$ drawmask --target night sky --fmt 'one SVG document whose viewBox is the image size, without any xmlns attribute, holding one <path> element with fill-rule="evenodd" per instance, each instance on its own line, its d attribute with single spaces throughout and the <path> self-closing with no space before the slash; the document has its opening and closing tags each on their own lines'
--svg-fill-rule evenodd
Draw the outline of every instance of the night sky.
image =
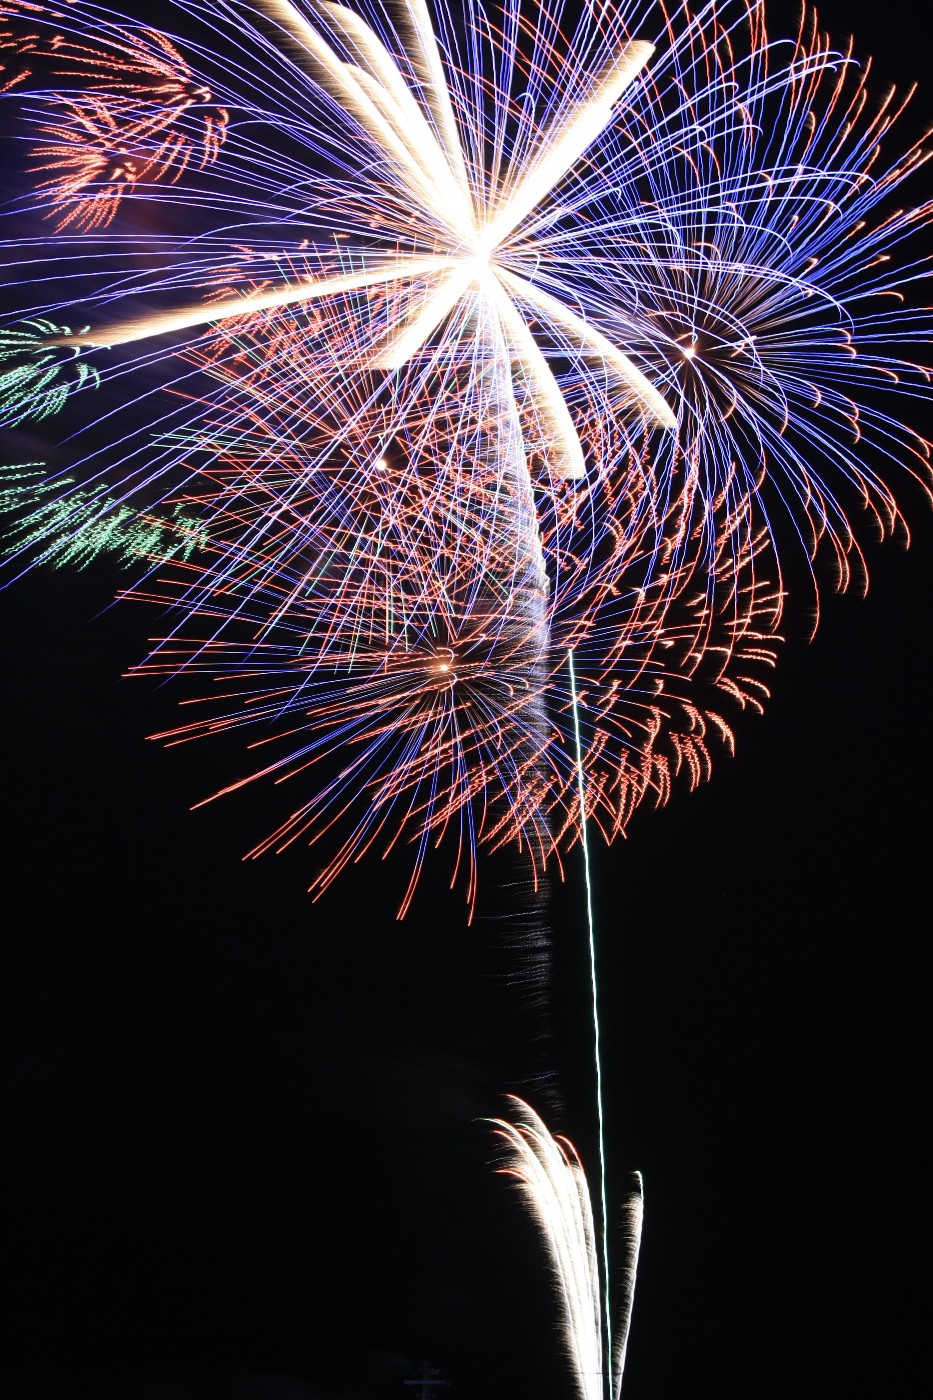
<svg viewBox="0 0 933 1400">
<path fill-rule="evenodd" d="M 395 922 L 410 858 L 367 859 L 315 904 L 304 891 L 316 867 L 313 849 L 244 863 L 239 856 L 270 827 L 278 805 L 260 790 L 189 812 L 243 763 L 234 744 L 166 750 L 143 737 L 175 720 L 176 694 L 119 674 L 142 655 L 153 620 L 141 606 L 108 607 L 121 578 L 101 562 L 84 571 L 35 572 L 0 595 L 4 646 L 4 1126 L 3 1259 L 12 1297 L 0 1373 L 13 1400 L 201 1400 L 399 1400 L 427 1357 L 451 1384 L 450 1400 L 566 1400 L 572 1393 L 535 1229 L 494 1167 L 489 1118 L 517 1091 L 576 1142 L 597 1179 L 585 913 L 580 862 L 569 861 L 566 883 L 537 896 L 518 857 L 489 859 L 478 918 L 467 928 L 462 893 L 448 891 L 444 856 L 431 863 L 409 918 Z M 738 758 L 720 760 L 711 782 L 635 819 L 627 841 L 594 853 L 612 1202 L 635 1167 L 645 1173 L 646 1221 L 625 1387 L 628 1399 L 900 1396 L 917 1393 L 926 1360 L 923 1300 L 926 1084 L 923 1068 L 931 751 L 928 688 L 933 517 L 918 488 L 903 497 L 915 541 L 872 547 L 869 597 L 826 598 L 822 626 L 809 646 L 807 609 L 793 610 L 767 716 L 738 721 Z M 855 28 L 886 78 L 920 76 L 924 37 L 838 5 L 834 33 Z"/>
</svg>

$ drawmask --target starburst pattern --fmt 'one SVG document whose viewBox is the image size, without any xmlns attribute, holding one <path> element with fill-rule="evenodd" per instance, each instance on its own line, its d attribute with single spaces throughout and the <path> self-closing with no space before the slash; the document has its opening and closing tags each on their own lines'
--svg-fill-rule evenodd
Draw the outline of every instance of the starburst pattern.
<svg viewBox="0 0 933 1400">
<path fill-rule="evenodd" d="M 664 800 L 678 773 L 694 785 L 708 774 L 716 742 L 732 747 L 729 708 L 763 705 L 788 589 L 777 545 L 798 533 L 814 579 L 827 549 L 841 586 L 865 571 L 852 507 L 864 506 L 882 533 L 900 524 L 896 479 L 907 471 L 928 486 L 929 444 L 908 426 L 911 402 L 927 392 L 930 315 L 921 299 L 931 202 L 906 203 L 900 189 L 929 158 L 923 141 L 897 150 L 898 99 L 869 106 L 870 80 L 804 16 L 796 36 L 770 39 L 759 3 L 673 9 L 466 8 L 464 19 L 411 0 L 389 6 L 226 0 L 176 4 L 187 39 L 163 37 L 76 0 L 56 47 L 68 90 L 22 101 L 41 142 L 111 156 L 122 113 L 149 111 L 148 165 L 85 173 L 67 157 L 30 204 L 64 222 L 49 256 L 87 330 L 49 332 L 36 354 L 71 355 L 86 374 L 146 376 L 146 397 L 110 410 L 126 498 L 144 484 L 153 507 L 179 501 L 205 521 L 206 548 L 147 577 L 135 594 L 169 606 L 170 624 L 138 671 L 204 679 L 210 697 L 170 741 L 259 725 L 258 766 L 231 786 L 270 776 L 297 796 L 280 828 L 259 849 L 331 836 L 318 890 L 374 842 L 414 841 L 417 868 L 429 842 L 451 837 L 473 892 L 477 843 L 519 840 L 538 871 L 580 836 L 580 814 L 564 657 L 577 659 L 587 813 L 611 840 L 643 799 Z M 122 234 L 117 216 L 129 183 L 136 208 L 172 211 L 158 232 Z M 96 445 L 72 471 L 90 484 L 113 465 Z M 53 22 L 44 7 L 5 6 L 38 33 Z M 133 60 L 122 77 L 112 58 L 124 36 Z M 92 251 L 84 234 L 115 221 Z"/>
</svg>

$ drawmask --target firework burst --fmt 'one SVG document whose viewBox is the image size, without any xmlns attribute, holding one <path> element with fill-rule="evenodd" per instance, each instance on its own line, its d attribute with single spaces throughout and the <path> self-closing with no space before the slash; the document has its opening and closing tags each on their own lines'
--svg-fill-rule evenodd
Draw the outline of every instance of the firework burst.
<svg viewBox="0 0 933 1400">
<path fill-rule="evenodd" d="M 418 855 L 451 832 L 473 892 L 477 842 L 520 841 L 538 870 L 580 837 L 581 813 L 564 656 L 576 656 L 586 811 L 611 840 L 643 799 L 664 800 L 677 773 L 694 785 L 708 773 L 715 744 L 732 745 L 729 705 L 762 707 L 788 589 L 776 542 L 796 530 L 813 573 L 825 545 L 841 585 L 863 570 L 853 505 L 887 533 L 898 523 L 897 474 L 928 480 L 928 444 L 908 426 L 911 402 L 927 391 L 930 315 L 919 301 L 931 204 L 903 201 L 900 188 L 928 159 L 923 142 L 897 150 L 899 100 L 869 106 L 869 79 L 805 17 L 790 39 L 770 39 L 760 6 L 545 9 L 429 13 L 424 3 L 296 6 L 286 0 L 175 5 L 181 33 L 161 34 L 79 0 L 63 15 L 39 5 L 3 4 L 4 24 L 62 80 L 59 91 L 18 81 L 14 90 L 40 186 L 15 207 L 49 215 L 61 229 L 44 247 L 40 304 L 23 306 L 32 322 L 7 332 L 10 420 L 57 410 L 68 388 L 158 378 L 158 385 L 110 410 L 111 440 L 69 468 L 84 489 L 123 471 L 115 499 L 200 513 L 208 544 L 147 577 L 135 593 L 169 606 L 170 622 L 139 671 L 205 678 L 211 697 L 171 741 L 261 724 L 256 770 L 300 794 L 269 845 L 334 836 L 317 889 L 372 844 L 412 840 Z"/>
</svg>

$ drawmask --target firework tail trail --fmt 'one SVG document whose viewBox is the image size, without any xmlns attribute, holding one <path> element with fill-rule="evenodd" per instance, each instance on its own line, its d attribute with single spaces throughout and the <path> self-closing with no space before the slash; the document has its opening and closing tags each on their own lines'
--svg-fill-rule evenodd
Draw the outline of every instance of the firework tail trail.
<svg viewBox="0 0 933 1400">
<path fill-rule="evenodd" d="M 510 1119 L 493 1119 L 492 1125 L 506 1146 L 501 1170 L 517 1182 L 525 1203 L 535 1220 L 550 1261 L 563 1322 L 563 1336 L 580 1400 L 604 1400 L 599 1268 L 590 1195 L 579 1158 L 569 1142 L 554 1137 L 528 1103 L 509 1096 Z"/>
<path fill-rule="evenodd" d="M 568 650 L 568 667 L 570 679 L 579 802 L 580 835 L 583 854 L 590 958 L 598 1130 L 600 1169 L 600 1189 L 604 1283 L 604 1302 L 606 1337 L 606 1352 L 609 1362 L 610 1395 L 612 1379 L 612 1345 L 608 1243 L 608 1221 L 604 1122 L 596 968 L 596 960 L 591 878 L 586 820 L 585 785 L 582 743 L 579 719 L 579 698 L 577 689 L 573 650 Z"/>
</svg>

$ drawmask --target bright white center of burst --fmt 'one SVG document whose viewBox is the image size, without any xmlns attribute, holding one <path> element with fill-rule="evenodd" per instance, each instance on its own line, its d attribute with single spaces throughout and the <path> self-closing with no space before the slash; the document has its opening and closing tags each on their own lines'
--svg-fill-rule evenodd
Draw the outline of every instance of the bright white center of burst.
<svg viewBox="0 0 933 1400">
<path fill-rule="evenodd" d="M 481 247 L 474 246 L 470 253 L 463 259 L 463 265 L 468 271 L 472 281 L 481 286 L 488 285 L 494 274 L 491 259 L 492 249 L 486 250 Z"/>
<path fill-rule="evenodd" d="M 482 227 L 474 230 L 473 234 L 469 241 L 469 246 L 477 261 L 487 265 L 495 249 L 496 244 L 494 231 L 486 227 Z"/>
</svg>

